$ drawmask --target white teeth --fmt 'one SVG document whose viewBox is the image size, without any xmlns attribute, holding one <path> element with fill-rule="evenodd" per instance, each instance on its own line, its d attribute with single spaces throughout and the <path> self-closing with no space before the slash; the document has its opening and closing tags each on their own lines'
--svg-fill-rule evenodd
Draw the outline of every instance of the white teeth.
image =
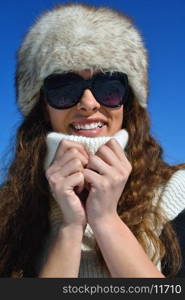
<svg viewBox="0 0 185 300">
<path fill-rule="evenodd" d="M 94 123 L 82 125 L 77 125 L 73 126 L 74 128 L 78 130 L 83 129 L 95 129 L 99 127 L 100 127 L 100 128 L 104 126 L 104 123 L 100 122 L 96 122 L 98 123 Z"/>
</svg>

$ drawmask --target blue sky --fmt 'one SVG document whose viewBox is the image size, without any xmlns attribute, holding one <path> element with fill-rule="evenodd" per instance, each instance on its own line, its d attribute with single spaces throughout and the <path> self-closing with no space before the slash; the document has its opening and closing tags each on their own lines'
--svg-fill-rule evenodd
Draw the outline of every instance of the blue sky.
<svg viewBox="0 0 185 300">
<path fill-rule="evenodd" d="M 164 151 L 164 159 L 171 164 L 175 164 L 185 162 L 185 66 L 185 0 L 139 0 L 105 1 L 101 0 L 97 1 L 83 1 L 82 2 L 97 5 L 106 5 L 117 9 L 124 12 L 134 19 L 135 23 L 143 34 L 145 43 L 149 53 L 149 71 L 150 89 L 148 110 L 151 118 L 151 133 L 163 147 Z M 51 8 L 56 4 L 67 2 L 65 1 L 39 0 L 25 1 L 6 0 L 1 3 L 0 22 L 1 40 L 0 63 L 0 166 L 4 159 L 4 153 L 8 151 L 9 144 L 13 144 L 16 130 L 21 121 L 22 117 L 17 110 L 15 103 L 14 75 L 15 71 L 15 54 L 27 30 L 42 12 Z"/>
</svg>

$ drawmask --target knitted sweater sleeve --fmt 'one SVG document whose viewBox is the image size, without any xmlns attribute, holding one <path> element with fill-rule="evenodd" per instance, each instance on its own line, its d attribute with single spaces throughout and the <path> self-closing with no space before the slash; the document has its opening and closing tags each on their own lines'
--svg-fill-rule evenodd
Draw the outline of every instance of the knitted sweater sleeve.
<svg viewBox="0 0 185 300">
<path fill-rule="evenodd" d="M 175 172 L 166 185 L 164 189 L 162 194 L 161 205 L 174 229 L 178 239 L 181 250 L 182 256 L 182 264 L 178 272 L 175 277 L 185 277 L 185 251 L 184 253 L 185 245 L 184 229 L 185 223 L 185 169 L 182 169 L 176 172 Z M 169 269 L 169 265 L 164 264 L 164 263 L 163 259 L 162 262 L 161 267 L 163 274 L 168 274 L 170 270 Z"/>
<path fill-rule="evenodd" d="M 181 170 L 176 171 L 171 177 L 165 186 L 162 192 L 161 197 L 161 207 L 170 221 L 176 218 L 185 207 L 185 169 L 181 169 Z"/>
<path fill-rule="evenodd" d="M 155 205 L 157 204 L 164 214 L 167 219 L 163 224 L 158 224 L 158 226 L 155 222 L 153 225 L 153 229 L 156 233 L 159 237 L 160 236 L 162 232 L 165 225 L 165 222 L 169 222 L 175 219 L 185 208 L 185 169 L 181 169 L 181 170 L 176 171 L 167 182 L 167 183 L 158 190 L 156 192 L 156 196 L 153 200 L 153 204 Z M 157 266 L 160 271 L 161 269 L 161 264 L 159 260 L 159 252 L 158 255 L 152 241 L 146 235 L 147 249 L 147 253 L 151 259 L 152 258 L 154 254 L 156 258 L 154 262 Z"/>
</svg>

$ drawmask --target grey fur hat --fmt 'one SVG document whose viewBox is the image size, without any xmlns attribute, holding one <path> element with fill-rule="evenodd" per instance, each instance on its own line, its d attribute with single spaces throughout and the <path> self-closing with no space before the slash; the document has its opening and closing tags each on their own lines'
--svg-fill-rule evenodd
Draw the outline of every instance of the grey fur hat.
<svg viewBox="0 0 185 300">
<path fill-rule="evenodd" d="M 113 71 L 123 72 L 128 75 L 129 84 L 141 106 L 146 108 L 147 102 L 148 85 L 147 74 L 147 52 L 143 44 L 142 37 L 129 18 L 123 14 L 107 7 L 95 7 L 84 4 L 73 4 L 61 5 L 43 14 L 31 28 L 25 37 L 17 55 L 16 87 L 17 91 L 17 103 L 23 115 L 27 115 L 39 99 L 40 89 L 45 78 L 53 73 L 60 73 L 72 71 L 78 71 L 89 68 L 93 71 L 97 70 L 115 72 Z"/>
</svg>

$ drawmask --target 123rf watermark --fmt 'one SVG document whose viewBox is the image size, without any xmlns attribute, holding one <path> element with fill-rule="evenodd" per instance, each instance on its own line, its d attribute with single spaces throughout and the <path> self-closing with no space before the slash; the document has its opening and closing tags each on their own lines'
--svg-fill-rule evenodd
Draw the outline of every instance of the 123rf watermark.
<svg viewBox="0 0 185 300">
<path fill-rule="evenodd" d="M 77 295 L 83 294 L 90 295 L 95 295 L 110 294 L 108 295 L 115 294 L 146 294 L 150 295 L 161 294 L 169 294 L 173 295 L 177 294 L 181 294 L 182 290 L 182 288 L 180 284 L 153 284 L 145 286 L 138 286 L 140 285 L 132 286 L 134 285 L 126 286 L 117 286 L 110 284 L 111 285 L 106 285 L 104 286 L 99 284 L 93 285 L 84 284 L 82 285 L 69 285 L 71 284 L 64 286 L 61 287 L 61 292 L 62 294 Z"/>
</svg>

